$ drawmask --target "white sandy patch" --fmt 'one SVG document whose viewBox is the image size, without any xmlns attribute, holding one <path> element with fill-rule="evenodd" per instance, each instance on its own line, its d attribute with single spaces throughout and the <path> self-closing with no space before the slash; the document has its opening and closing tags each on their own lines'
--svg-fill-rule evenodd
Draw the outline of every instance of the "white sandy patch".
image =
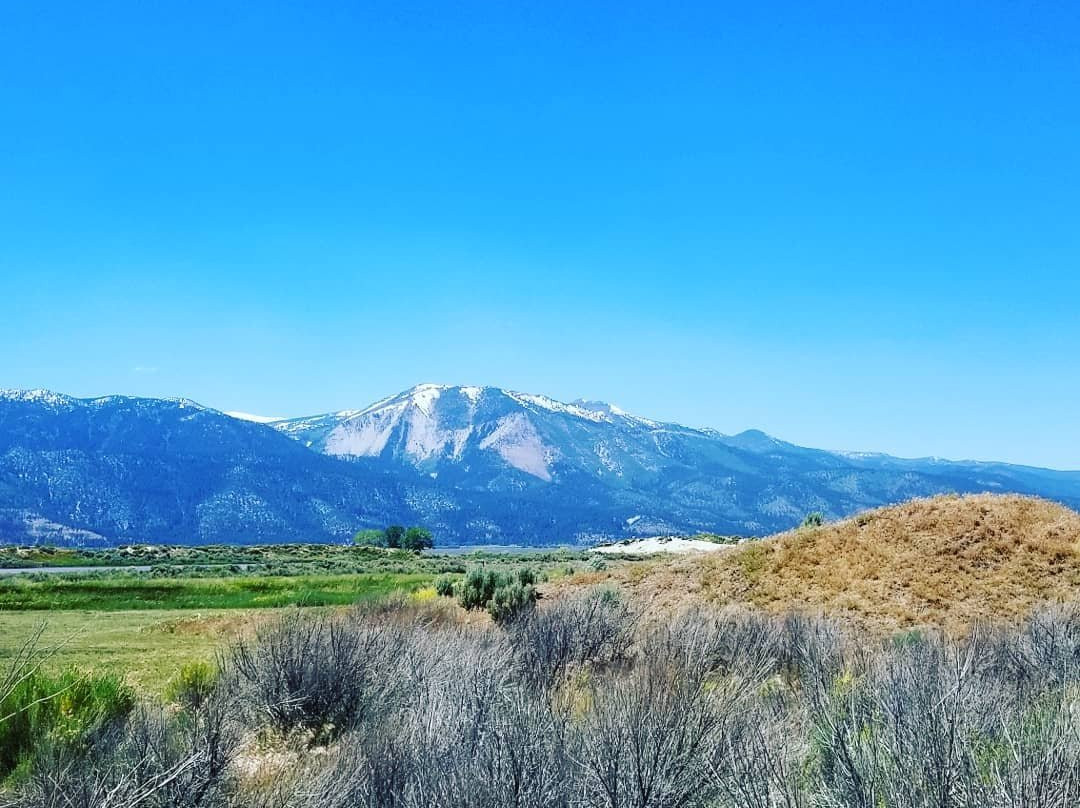
<svg viewBox="0 0 1080 808">
<path fill-rule="evenodd" d="M 704 540 L 675 537 L 653 537 L 644 539 L 628 540 L 612 544 L 600 545 L 590 549 L 593 553 L 643 555 L 662 553 L 684 554 L 699 552 L 713 552 L 729 548 L 731 544 L 721 544 Z"/>
</svg>

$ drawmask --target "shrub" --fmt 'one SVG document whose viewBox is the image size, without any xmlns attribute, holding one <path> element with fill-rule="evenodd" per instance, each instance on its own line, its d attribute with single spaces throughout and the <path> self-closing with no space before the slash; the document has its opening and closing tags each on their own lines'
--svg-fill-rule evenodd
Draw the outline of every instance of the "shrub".
<svg viewBox="0 0 1080 808">
<path fill-rule="evenodd" d="M 496 572 L 476 568 L 469 571 L 460 589 L 459 600 L 462 606 L 469 610 L 482 609 L 487 607 L 499 586 L 505 584 L 505 579 Z"/>
<path fill-rule="evenodd" d="M 489 570 L 473 569 L 468 573 L 460 589 L 459 601 L 464 608 L 471 610 L 486 609 L 497 622 L 506 622 L 534 604 L 538 598 L 535 588 L 536 575 L 530 568 L 520 568 L 513 576 Z"/>
<path fill-rule="evenodd" d="M 135 702 L 133 691 L 116 676 L 108 675 L 89 676 L 72 669 L 54 677 L 40 671 L 30 673 L 14 686 L 0 704 L 0 758 L 0 778 L 9 775 L 17 768 L 27 767 L 32 751 L 49 743 L 64 747 L 82 748 L 111 723 L 120 720 L 130 712 Z"/>
<path fill-rule="evenodd" d="M 801 524 L 801 528 L 807 528 L 820 527 L 824 525 L 825 521 L 824 515 L 820 512 L 812 512 L 807 514 Z"/>
<path fill-rule="evenodd" d="M 212 694 L 218 682 L 219 677 L 217 667 L 205 661 L 197 661 L 185 664 L 167 686 L 164 695 L 166 700 L 193 709 L 199 709 Z"/>
<path fill-rule="evenodd" d="M 587 666 L 601 668 L 628 657 L 637 617 L 612 590 L 597 589 L 559 600 L 542 610 L 534 610 L 527 616 L 513 622 L 510 633 L 521 676 L 544 689 L 556 685 L 570 670 Z"/>
<path fill-rule="evenodd" d="M 237 803 L 227 802 L 228 770 L 238 747 L 239 735 L 225 699 L 214 697 L 198 711 L 169 711 L 159 706 L 143 705 L 134 709 L 126 721 L 113 723 L 83 750 L 47 742 L 34 750 L 32 771 L 20 790 L 18 804 L 23 808 L 219 808 Z"/>
<path fill-rule="evenodd" d="M 494 620 L 501 623 L 510 621 L 535 604 L 537 597 L 536 589 L 531 585 L 524 585 L 519 581 L 497 587 L 490 601 L 487 606 L 487 610 Z"/>
<path fill-rule="evenodd" d="M 455 584 L 453 579 L 447 576 L 443 576 L 435 580 L 435 591 L 439 596 L 448 597 L 453 597 L 454 595 Z"/>
<path fill-rule="evenodd" d="M 403 596 L 334 615 L 292 614 L 243 642 L 221 666 L 221 678 L 198 707 L 93 708 L 125 700 L 118 681 L 15 675 L 4 699 L 13 717 L 39 719 L 19 736 L 17 723 L 0 725 L 0 752 L 20 751 L 0 804 L 32 808 L 325 808 L 445 806 L 540 808 L 878 808 L 1058 808 L 1080 804 L 1080 610 L 1062 605 L 1036 615 L 1022 625 L 980 630 L 962 641 L 928 630 L 880 642 L 844 632 L 840 624 L 802 614 L 782 619 L 739 609 L 693 609 L 644 623 L 610 590 L 593 590 L 520 611 L 499 628 L 441 621 Z M 493 584 L 488 609 L 529 603 L 522 575 L 472 571 L 472 588 L 482 595 Z M 178 692 L 201 692 L 208 671 L 193 666 L 178 676 Z M 274 727 L 304 732 L 260 733 L 268 720 Z M 333 741 L 317 751 L 295 743 Z"/>
<path fill-rule="evenodd" d="M 325 614 L 311 615 L 294 612 L 258 632 L 254 640 L 240 640 L 232 651 L 231 668 L 239 683 L 241 700 L 258 715 L 267 717 L 278 731 L 311 730 L 313 742 L 328 741 L 376 716 L 391 703 L 407 685 L 407 674 L 411 669 L 408 654 L 408 631 L 357 611 L 346 617 Z"/>
</svg>

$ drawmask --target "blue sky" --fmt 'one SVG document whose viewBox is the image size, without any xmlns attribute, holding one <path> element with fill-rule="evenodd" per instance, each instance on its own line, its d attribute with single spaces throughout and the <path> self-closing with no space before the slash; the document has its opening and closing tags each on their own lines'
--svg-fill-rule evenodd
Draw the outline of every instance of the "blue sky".
<svg viewBox="0 0 1080 808">
<path fill-rule="evenodd" d="M 292 415 L 359 406 L 422 381 L 497 385 L 564 398 L 600 397 L 645 415 L 733 431 L 755 426 L 804 445 L 1013 461 L 1080 469 L 1080 15 L 1074 2 L 851 4 L 473 3 L 454 3 L 99 3 L 7 4 L 0 36 L 0 387 L 47 387 L 75 394 L 184 395 L 223 409 Z"/>
</svg>

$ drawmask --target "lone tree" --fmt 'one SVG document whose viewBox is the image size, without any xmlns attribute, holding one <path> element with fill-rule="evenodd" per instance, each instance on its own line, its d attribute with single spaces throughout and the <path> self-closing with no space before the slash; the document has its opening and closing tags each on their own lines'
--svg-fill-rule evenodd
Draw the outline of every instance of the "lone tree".
<svg viewBox="0 0 1080 808">
<path fill-rule="evenodd" d="M 406 528 L 400 525 L 391 525 L 386 528 L 385 533 L 386 542 L 385 546 L 391 548 L 396 549 L 401 547 L 401 543 L 406 533 Z"/>
<path fill-rule="evenodd" d="M 402 549 L 418 552 L 431 548 L 435 545 L 432 533 L 424 527 L 414 526 L 407 529 L 401 540 L 400 545 Z"/>
</svg>

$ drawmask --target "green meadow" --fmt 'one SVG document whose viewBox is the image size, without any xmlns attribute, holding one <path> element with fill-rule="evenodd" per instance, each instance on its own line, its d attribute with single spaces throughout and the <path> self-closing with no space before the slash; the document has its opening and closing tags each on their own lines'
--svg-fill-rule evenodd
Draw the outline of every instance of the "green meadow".
<svg viewBox="0 0 1080 808">
<path fill-rule="evenodd" d="M 14 576 L 0 581 L 0 611 L 90 610 L 99 612 L 160 609 L 240 609 L 346 605 L 367 599 L 382 597 L 398 591 L 410 592 L 431 584 L 434 575 L 422 573 L 354 573 L 346 574 L 277 576 L 191 577 L 168 578 L 121 574 Z"/>
<path fill-rule="evenodd" d="M 25 641 L 41 629 L 39 647 L 49 653 L 48 669 L 118 675 L 142 692 L 158 695 L 185 664 L 211 660 L 231 639 L 289 608 L 326 609 L 396 596 L 433 597 L 436 577 L 461 577 L 471 567 L 512 570 L 527 566 L 551 577 L 586 568 L 586 556 L 580 553 L 556 552 L 540 554 L 477 553 L 464 556 L 446 556 L 350 546 L 294 545 L 191 547 L 141 545 L 103 550 L 74 550 L 51 548 L 0 548 L 0 567 L 19 567 L 32 571 L 0 577 L 0 665 L 14 656 Z M 74 566 L 96 568 L 77 572 L 56 570 Z M 149 570 L 127 569 L 133 566 L 149 566 Z"/>
</svg>

